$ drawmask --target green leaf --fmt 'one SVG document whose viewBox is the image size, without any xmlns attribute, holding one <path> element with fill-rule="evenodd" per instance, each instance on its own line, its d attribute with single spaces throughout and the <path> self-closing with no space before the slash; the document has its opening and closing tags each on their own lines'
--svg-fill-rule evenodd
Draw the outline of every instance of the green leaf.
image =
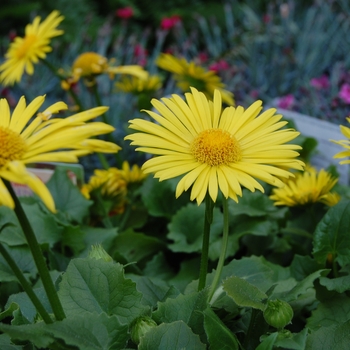
<svg viewBox="0 0 350 350">
<path fill-rule="evenodd" d="M 336 290 L 338 293 L 342 293 L 346 291 L 350 290 L 350 275 L 346 275 L 341 277 L 330 279 L 326 277 L 320 277 L 320 284 L 325 287 L 330 291 Z"/>
<path fill-rule="evenodd" d="M 277 347 L 284 349 L 300 350 L 304 350 L 305 348 L 308 335 L 308 329 L 304 328 L 301 332 L 297 333 L 292 333 L 288 330 L 283 330 L 278 333 L 278 336 L 276 341 L 274 345 Z"/>
<path fill-rule="evenodd" d="M 215 350 L 215 349 L 219 350 L 232 350 L 239 349 L 239 344 L 236 337 L 234 333 L 232 333 L 215 313 L 211 308 L 208 308 L 203 311 L 204 317 L 204 328 L 206 332 L 209 344 L 210 344 L 210 349 Z"/>
<path fill-rule="evenodd" d="M 327 260 L 330 256 L 338 262 L 341 267 L 350 264 L 350 236 L 348 230 L 350 226 L 350 200 L 344 200 L 329 209 L 317 226 L 314 235 L 314 242 L 313 255 L 318 262 L 325 264 Z"/>
<path fill-rule="evenodd" d="M 312 257 L 308 256 L 303 256 L 296 254 L 294 257 L 292 262 L 290 266 L 291 275 L 297 280 L 299 281 L 307 277 L 307 276 L 323 267 L 323 266 L 317 263 Z"/>
<path fill-rule="evenodd" d="M 0 206 L 0 240 L 10 246 L 15 245 L 19 245 L 26 244 L 27 242 L 14 211 L 6 206 Z"/>
<path fill-rule="evenodd" d="M 223 288 L 227 294 L 229 296 L 233 299 L 236 304 L 242 307 L 251 307 L 256 309 L 265 310 L 265 305 L 262 301 L 268 298 L 266 294 L 256 287 L 245 280 L 236 276 L 232 276 L 223 281 Z"/>
<path fill-rule="evenodd" d="M 184 194 L 176 200 L 175 193 L 175 189 L 177 181 L 176 179 L 172 179 L 165 181 L 161 182 L 155 179 L 150 176 L 148 176 L 141 187 L 140 191 L 144 204 L 147 208 L 152 216 L 159 217 L 164 217 L 171 218 L 181 206 L 185 205 L 188 201 L 188 195 Z"/>
<path fill-rule="evenodd" d="M 177 213 L 173 216 L 168 228 L 169 232 L 167 238 L 175 242 L 168 245 L 170 249 L 175 252 L 187 252 L 185 253 L 199 252 L 202 248 L 203 233 L 204 227 L 205 206 L 203 205 L 199 206 L 193 203 L 189 203 L 177 211 Z M 213 214 L 213 221 L 211 225 L 210 242 L 213 242 L 222 232 L 223 228 L 222 223 L 223 223 L 222 214 L 216 207 Z"/>
<path fill-rule="evenodd" d="M 69 178 L 65 169 L 57 168 L 50 179 L 46 184 L 51 193 L 53 197 L 55 202 L 56 208 L 64 214 L 66 218 L 69 222 L 73 222 L 82 223 L 83 219 L 89 214 L 89 208 L 93 202 L 87 200 L 81 193 L 77 186 L 75 186 Z"/>
<path fill-rule="evenodd" d="M 37 346 L 46 348 L 50 344 L 58 340 L 63 340 L 66 345 L 75 346 L 82 350 L 91 350 L 124 349 L 127 341 L 129 339 L 128 330 L 128 326 L 120 323 L 117 316 L 108 316 L 104 313 L 99 314 L 84 312 L 82 314 L 69 316 L 62 321 L 57 321 L 52 324 L 46 324 L 42 322 L 29 325 L 16 326 L 0 325 L 0 329 L 11 336 L 14 340 L 28 340 Z"/>
<path fill-rule="evenodd" d="M 307 327 L 312 330 L 316 330 L 321 327 L 329 327 L 333 325 L 340 325 L 350 319 L 350 299 L 343 295 L 338 295 L 334 298 L 318 304 L 317 309 L 313 311 L 311 316 L 307 320 Z"/>
<path fill-rule="evenodd" d="M 153 314 L 153 319 L 159 324 L 163 322 L 168 323 L 181 320 L 187 324 L 195 333 L 200 335 L 202 340 L 205 336 L 205 332 L 203 326 L 203 312 L 208 306 L 208 290 L 202 290 L 201 292 L 197 292 L 185 295 L 181 294 L 174 299 L 169 298 L 163 302 L 158 302 L 158 309 Z"/>
<path fill-rule="evenodd" d="M 132 281 L 124 277 L 123 266 L 117 263 L 100 260 L 86 258 L 84 259 L 74 259 L 70 262 L 59 286 L 59 295 L 65 312 L 67 316 L 75 315 L 85 311 L 100 313 L 104 312 L 110 315 L 116 315 L 122 323 L 129 323 L 142 312 L 145 308 L 141 303 L 142 295 L 136 289 L 136 284 Z"/>
<path fill-rule="evenodd" d="M 1 334 L 0 337 L 0 349 L 5 350 L 22 350 L 23 348 L 23 346 L 21 345 L 17 345 L 13 344 L 9 335 L 5 334 Z"/>
<path fill-rule="evenodd" d="M 152 255 L 161 250 L 165 248 L 165 244 L 158 239 L 154 237 L 148 236 L 142 233 L 137 233 L 130 230 L 128 230 L 121 233 L 115 238 L 114 243 L 115 251 L 125 258 L 127 262 L 137 262 L 148 256 Z"/>
<path fill-rule="evenodd" d="M 136 276 L 130 276 L 136 283 L 137 290 L 142 293 L 142 302 L 146 305 L 150 305 L 154 310 L 157 306 L 157 303 L 164 301 L 169 298 L 175 298 L 181 293 L 173 286 L 169 287 L 164 281 L 162 284 L 160 280 L 151 279 L 145 276 Z"/>
<path fill-rule="evenodd" d="M 62 236 L 61 238 L 62 242 L 61 243 L 63 247 L 69 247 L 75 256 L 76 256 L 82 251 L 86 248 L 85 237 L 85 233 L 80 226 L 66 225 L 63 228 Z"/>
<path fill-rule="evenodd" d="M 256 350 L 272 350 L 274 347 L 274 345 L 278 335 L 278 332 L 275 332 L 271 334 L 264 338 L 262 342 L 256 347 Z"/>
<path fill-rule="evenodd" d="M 144 337 L 141 338 L 138 350 L 152 350 L 156 349 L 169 350 L 188 349 L 195 350 L 205 350 L 206 346 L 201 342 L 199 336 L 193 333 L 190 327 L 182 321 L 176 321 L 171 323 L 164 323 L 152 329 L 146 333 Z"/>
<path fill-rule="evenodd" d="M 113 241 L 117 235 L 118 231 L 116 227 L 110 228 L 93 227 L 87 226 L 81 226 L 81 229 L 85 234 L 84 240 L 86 248 L 84 252 L 86 253 L 90 250 L 92 245 L 101 244 L 106 251 L 110 251 L 113 246 Z"/>
<path fill-rule="evenodd" d="M 333 324 L 328 327 L 322 327 L 317 330 L 313 332 L 308 336 L 306 345 L 305 350 L 348 350 L 350 342 L 350 331 L 349 333 L 350 325 L 350 320 L 349 320 L 341 324 Z"/>
<path fill-rule="evenodd" d="M 13 312 L 19 309 L 19 305 L 16 303 L 11 302 L 7 309 L 0 313 L 0 321 L 7 317 L 12 316 Z"/>
</svg>

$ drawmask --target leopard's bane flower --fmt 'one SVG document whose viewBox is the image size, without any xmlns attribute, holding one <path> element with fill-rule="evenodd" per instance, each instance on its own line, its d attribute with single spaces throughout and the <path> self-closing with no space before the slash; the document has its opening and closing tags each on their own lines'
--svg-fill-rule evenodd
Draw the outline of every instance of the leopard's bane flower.
<svg viewBox="0 0 350 350">
<path fill-rule="evenodd" d="M 340 161 L 340 164 L 350 164 L 350 158 L 349 160 L 350 154 L 350 128 L 342 125 L 340 125 L 340 129 L 342 133 L 347 139 L 345 140 L 338 140 L 340 141 L 331 140 L 332 142 L 341 146 L 345 149 L 345 150 L 336 154 L 333 158 L 348 158 L 348 159 Z M 350 124 L 350 117 L 348 117 L 347 120 Z"/>
<path fill-rule="evenodd" d="M 220 78 L 213 70 L 207 70 L 202 67 L 197 65 L 193 62 L 188 62 L 183 58 L 178 59 L 170 54 L 162 53 L 157 60 L 157 65 L 161 68 L 174 74 L 174 78 L 177 82 L 177 86 L 184 92 L 188 92 L 192 86 L 204 93 L 207 98 L 212 100 L 215 89 L 220 90 L 222 98 L 222 101 L 229 105 L 234 105 L 233 93 L 224 89 L 225 87 Z"/>
<path fill-rule="evenodd" d="M 154 92 L 160 89 L 162 85 L 162 82 L 159 76 L 153 75 L 146 78 L 147 79 L 142 79 L 138 77 L 134 76 L 125 76 L 120 79 L 115 85 L 118 91 L 122 91 L 128 93 L 138 94 L 144 92 Z"/>
<path fill-rule="evenodd" d="M 47 53 L 53 51 L 49 43 L 52 38 L 63 34 L 63 30 L 58 30 L 57 27 L 64 18 L 58 11 L 53 11 L 45 20 L 40 23 L 40 17 L 35 17 L 33 23 L 27 25 L 25 29 L 25 37 L 16 37 L 10 46 L 5 56 L 5 61 L 0 66 L 0 82 L 4 85 L 12 85 L 15 83 L 20 81 L 25 70 L 31 76 L 34 72 L 34 64 L 38 63 L 39 59 L 45 59 Z"/>
<path fill-rule="evenodd" d="M 273 193 L 269 198 L 275 201 L 274 205 L 295 206 L 301 206 L 318 202 L 322 203 L 329 206 L 333 206 L 339 202 L 340 198 L 338 194 L 330 192 L 339 179 L 333 177 L 332 175 L 323 169 L 319 171 L 309 166 L 303 173 L 297 173 L 293 179 L 289 179 L 283 187 L 273 189 Z"/>
<path fill-rule="evenodd" d="M 109 60 L 105 57 L 97 53 L 93 52 L 85 52 L 78 56 L 74 62 L 72 66 L 73 82 L 78 81 L 80 77 L 85 77 L 90 78 L 102 74 L 109 74 L 112 79 L 115 74 L 126 74 L 138 77 L 138 78 L 145 79 L 148 77 L 148 72 L 143 69 L 144 68 L 138 65 L 113 66 L 113 60 Z"/>
<path fill-rule="evenodd" d="M 207 99 L 203 93 L 191 87 L 191 93 L 185 93 L 186 101 L 174 93 L 171 98 L 164 98 L 160 101 L 153 98 L 152 104 L 159 114 L 152 111 L 146 111 L 156 123 L 140 119 L 130 120 L 130 128 L 139 131 L 126 136 L 125 139 L 130 140 L 132 145 L 139 146 L 136 150 L 156 155 L 157 156 L 146 161 L 142 167 L 144 173 L 155 173 L 155 177 L 161 181 L 183 175 L 176 188 L 176 198 L 192 186 L 191 195 L 191 200 L 196 199 L 198 204 L 202 202 L 207 192 L 214 202 L 217 198 L 219 189 L 226 198 L 231 198 L 238 202 L 237 196 L 242 196 L 242 185 L 252 191 L 258 189 L 263 192 L 263 186 L 256 180 L 261 180 L 276 186 L 283 186 L 282 178 L 287 178 L 294 175 L 286 169 L 303 169 L 304 163 L 295 158 L 300 154 L 294 150 L 300 150 L 300 146 L 288 143 L 300 134 L 292 129 L 282 129 L 288 121 L 280 121 L 283 115 L 274 115 L 275 109 L 266 110 L 259 116 L 262 106 L 261 101 L 254 102 L 246 111 L 243 107 L 227 107 L 222 111 L 222 96 L 219 90 L 214 91 L 214 101 Z"/>
<path fill-rule="evenodd" d="M 44 102 L 45 96 L 39 96 L 27 105 L 24 96 L 20 99 L 12 114 L 6 98 L 0 100 L 0 193 L 0 204 L 14 208 L 14 203 L 2 179 L 29 186 L 43 201 L 48 208 L 54 212 L 55 208 L 53 198 L 45 185 L 41 180 L 26 169 L 27 164 L 38 162 L 63 162 L 74 163 L 78 162 L 78 157 L 94 152 L 115 153 L 121 148 L 113 143 L 95 139 L 89 140 L 90 137 L 105 134 L 113 131 L 115 127 L 99 122 L 88 122 L 106 112 L 107 107 L 99 107 L 88 110 L 63 119 L 57 118 L 51 118 L 52 114 L 68 108 L 64 102 L 58 102 L 50 106 L 44 111 L 32 118 Z"/>
</svg>

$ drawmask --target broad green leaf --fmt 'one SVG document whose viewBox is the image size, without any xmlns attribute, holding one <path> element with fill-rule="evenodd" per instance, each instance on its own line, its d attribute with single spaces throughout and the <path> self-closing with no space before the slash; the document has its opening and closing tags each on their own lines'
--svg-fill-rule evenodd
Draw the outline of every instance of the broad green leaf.
<svg viewBox="0 0 350 350">
<path fill-rule="evenodd" d="M 5 243 L 9 245 L 9 246 L 26 244 L 27 242 L 14 211 L 6 206 L 0 206 L 0 241 Z"/>
<path fill-rule="evenodd" d="M 184 194 L 176 199 L 175 195 L 175 191 L 177 180 L 173 179 L 161 182 L 155 179 L 150 176 L 149 175 L 144 182 L 140 190 L 141 195 L 143 201 L 149 212 L 152 216 L 159 217 L 164 217 L 171 218 L 181 206 L 185 205 L 188 201 L 188 194 Z"/>
<path fill-rule="evenodd" d="M 264 310 L 266 305 L 262 302 L 269 297 L 263 292 L 255 286 L 251 284 L 244 279 L 236 276 L 232 276 L 223 281 L 223 288 L 227 295 L 231 297 L 238 306 L 245 307 L 251 307 L 257 309 Z"/>
<path fill-rule="evenodd" d="M 61 243 L 63 247 L 67 247 L 73 252 L 74 256 L 76 256 L 86 248 L 85 237 L 85 233 L 80 226 L 76 225 L 77 226 L 69 225 L 64 225 L 63 230 L 61 238 Z"/>
<path fill-rule="evenodd" d="M 324 277 L 320 277 L 320 284 L 325 287 L 330 291 L 336 290 L 338 293 L 342 293 L 350 290 L 350 275 L 340 277 L 331 279 L 329 278 Z"/>
<path fill-rule="evenodd" d="M 349 333 L 350 325 L 350 320 L 348 320 L 341 324 L 331 324 L 330 326 L 326 327 L 323 326 L 313 332 L 308 336 L 306 345 L 305 350 L 348 350 L 350 342 L 350 331 Z"/>
<path fill-rule="evenodd" d="M 12 302 L 7 308 L 7 309 L 1 312 L 0 315 L 0 321 L 7 317 L 12 316 L 13 312 L 17 310 L 19 307 L 20 306 L 16 303 Z"/>
<path fill-rule="evenodd" d="M 74 185 L 67 175 L 66 170 L 58 168 L 56 168 L 54 174 L 46 184 L 52 195 L 54 199 L 55 203 L 57 209 L 64 214 L 67 220 L 71 222 L 82 223 L 83 219 L 89 214 L 89 208 L 93 202 L 87 200 L 81 193 L 77 186 Z"/>
<path fill-rule="evenodd" d="M 17 246 L 7 247 L 4 245 L 5 248 L 11 256 L 25 276 L 27 277 L 28 275 L 32 277 L 36 276 L 37 272 L 36 266 L 31 253 L 27 246 Z M 1 254 L 0 257 L 0 281 L 2 282 L 17 281 L 17 279 L 13 272 Z"/>
<path fill-rule="evenodd" d="M 37 315 L 37 311 L 34 305 L 28 296 L 25 292 L 10 295 L 6 305 L 8 308 L 13 302 L 19 306 L 21 313 L 21 318 L 24 317 L 27 321 L 33 322 Z M 35 293 L 47 311 L 50 313 L 52 312 L 51 307 L 46 294 L 44 288 L 41 287 L 33 289 Z"/>
<path fill-rule="evenodd" d="M 256 350 L 272 350 L 274 347 L 274 345 L 278 335 L 278 332 L 275 332 L 271 334 L 264 338 L 262 342 L 256 347 Z"/>
<path fill-rule="evenodd" d="M 279 332 L 278 337 L 274 345 L 279 348 L 285 349 L 298 350 L 304 350 L 305 348 L 308 335 L 308 329 L 304 328 L 301 332 L 297 333 L 291 333 L 291 332 L 287 330 L 283 330 Z"/>
<path fill-rule="evenodd" d="M 316 310 L 312 311 L 312 315 L 307 319 L 307 327 L 313 330 L 316 330 L 321 327 L 329 327 L 333 325 L 339 325 L 346 322 L 350 319 L 350 299 L 343 295 L 337 295 L 335 298 L 319 303 Z"/>
<path fill-rule="evenodd" d="M 61 321 L 57 321 L 52 324 L 46 324 L 42 322 L 29 325 L 19 326 L 0 325 L 0 329 L 4 332 L 10 335 L 12 339 L 21 340 L 28 340 L 37 346 L 46 348 L 51 343 L 58 340 L 63 341 L 66 345 L 78 347 L 81 350 L 95 350 L 124 349 L 127 341 L 129 337 L 128 332 L 128 326 L 120 323 L 117 316 L 108 316 L 104 313 L 99 314 L 84 312 L 80 314 L 68 317 Z"/>
<path fill-rule="evenodd" d="M 313 255 L 318 262 L 325 264 L 330 257 L 338 262 L 341 267 L 350 264 L 350 237 L 349 233 L 350 221 L 350 200 L 344 200 L 329 209 L 317 226 L 314 235 L 314 242 Z"/>
<path fill-rule="evenodd" d="M 230 214 L 234 216 L 241 215 L 246 215 L 252 217 L 260 217 L 269 216 L 276 219 L 279 218 L 283 218 L 286 214 L 286 208 L 280 208 L 274 205 L 272 200 L 270 200 L 268 196 L 258 191 L 253 193 L 245 189 L 243 191 L 243 195 L 240 199 L 238 203 L 231 201 L 229 203 L 229 210 Z"/>
<path fill-rule="evenodd" d="M 168 239 L 174 242 L 174 243 L 169 244 L 169 249 L 175 252 L 187 252 L 185 253 L 199 252 L 202 247 L 204 225 L 205 209 L 204 205 L 199 206 L 193 203 L 189 203 L 177 211 L 177 213 L 173 216 L 168 228 L 169 232 L 167 236 Z M 211 225 L 210 240 L 212 243 L 221 233 L 222 235 L 223 225 L 222 213 L 216 208 L 214 208 L 213 221 Z"/>
<path fill-rule="evenodd" d="M 158 239 L 154 237 L 148 236 L 142 233 L 137 233 L 130 230 L 121 233 L 116 237 L 113 243 L 115 249 L 114 251 L 119 253 L 128 262 L 137 262 L 148 256 L 152 255 L 161 250 L 165 248 L 165 244 Z"/>
<path fill-rule="evenodd" d="M 163 251 L 158 252 L 160 253 L 155 254 L 151 260 L 147 261 L 146 265 L 142 273 L 146 276 L 152 277 L 156 277 L 163 280 L 168 280 L 175 275 L 171 268 L 168 261 L 166 259 Z"/>
<path fill-rule="evenodd" d="M 21 345 L 17 345 L 13 344 L 9 335 L 5 334 L 1 334 L 0 337 L 0 349 L 5 350 L 22 350 L 23 348 L 23 346 Z"/>
<path fill-rule="evenodd" d="M 322 268 L 323 266 L 317 263 L 312 257 L 308 256 L 302 256 L 297 254 L 293 256 L 293 260 L 290 266 L 291 275 L 297 280 L 299 281 L 305 278 L 312 273 Z"/>
<path fill-rule="evenodd" d="M 231 350 L 239 349 L 239 344 L 236 337 L 234 333 L 232 333 L 215 313 L 211 308 L 208 308 L 203 311 L 204 317 L 204 328 L 210 345 L 210 349 Z"/>
<path fill-rule="evenodd" d="M 202 312 L 208 307 L 208 292 L 206 289 L 199 292 L 185 295 L 181 294 L 177 297 L 173 299 L 169 298 L 163 302 L 158 302 L 158 309 L 153 314 L 153 319 L 159 324 L 163 322 L 168 323 L 181 320 L 187 324 L 194 332 L 202 337 L 204 337 L 205 332 L 203 326 L 203 316 Z"/>
<path fill-rule="evenodd" d="M 169 287 L 166 283 L 159 280 L 151 279 L 145 276 L 138 276 L 130 276 L 131 279 L 136 282 L 136 287 L 138 291 L 142 293 L 142 302 L 146 305 L 150 305 L 154 310 L 157 306 L 157 303 L 164 301 L 168 298 L 175 298 L 181 293 L 173 286 Z"/>
<path fill-rule="evenodd" d="M 118 232 L 117 227 L 109 228 L 95 227 L 85 226 L 81 226 L 81 230 L 85 233 L 84 240 L 86 248 L 83 253 L 87 254 L 90 250 L 92 245 L 101 244 L 106 251 L 110 251 L 113 246 L 113 239 L 117 236 Z"/>
<path fill-rule="evenodd" d="M 77 315 L 84 311 L 99 313 L 104 312 L 108 315 L 116 315 L 122 323 L 129 323 L 142 312 L 145 308 L 141 303 L 142 295 L 136 289 L 136 284 L 132 281 L 124 277 L 123 266 L 117 263 L 87 258 L 81 259 L 80 258 L 71 260 L 59 286 L 59 294 L 65 313 L 69 316 Z"/>
<path fill-rule="evenodd" d="M 170 323 L 164 323 L 152 329 L 145 334 L 145 336 L 141 337 L 140 343 L 137 350 L 153 350 L 157 349 L 168 350 L 189 349 L 194 350 L 205 350 L 206 346 L 201 342 L 199 336 L 193 333 L 191 329 L 188 325 L 182 321 L 177 321 Z"/>
</svg>

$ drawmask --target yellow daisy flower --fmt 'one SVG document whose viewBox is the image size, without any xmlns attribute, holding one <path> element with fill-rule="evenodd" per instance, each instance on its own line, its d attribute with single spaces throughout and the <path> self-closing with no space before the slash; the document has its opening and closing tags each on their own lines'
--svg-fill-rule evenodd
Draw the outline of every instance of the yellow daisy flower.
<svg viewBox="0 0 350 350">
<path fill-rule="evenodd" d="M 342 151 L 333 156 L 333 158 L 341 158 L 350 157 L 350 128 L 340 125 L 340 129 L 342 133 L 347 139 L 348 140 L 338 140 L 340 141 L 330 140 L 333 142 L 340 145 L 341 146 L 347 150 Z M 340 161 L 340 164 L 350 164 L 350 159 L 348 159 Z M 350 124 L 350 117 L 348 117 L 347 120 Z"/>
<path fill-rule="evenodd" d="M 125 140 L 132 140 L 131 144 L 139 146 L 136 150 L 157 155 L 143 164 L 142 169 L 145 173 L 155 173 L 155 177 L 161 181 L 183 175 L 176 188 L 176 198 L 192 186 L 190 198 L 200 204 L 208 192 L 214 202 L 217 198 L 219 188 L 225 197 L 238 201 L 237 197 L 242 195 L 241 185 L 252 191 L 256 189 L 264 192 L 263 186 L 255 179 L 261 180 L 276 186 L 284 186 L 280 178 L 287 178 L 294 175 L 286 169 L 290 168 L 302 170 L 304 165 L 302 161 L 295 159 L 299 154 L 296 150 L 302 147 L 288 143 L 300 134 L 293 129 L 282 129 L 288 121 L 280 121 L 283 115 L 274 115 L 277 109 L 269 109 L 258 116 L 262 109 L 262 101 L 254 102 L 247 110 L 240 106 L 236 108 L 230 106 L 222 110 L 222 93 L 215 89 L 213 101 L 207 99 L 205 95 L 191 87 L 191 93 L 185 93 L 186 102 L 178 95 L 174 94 L 171 98 L 153 99 L 152 104 L 159 114 L 153 111 L 146 110 L 150 117 L 154 119 L 156 123 L 140 119 L 130 120 L 130 128 L 139 131 L 126 136 Z"/>
<path fill-rule="evenodd" d="M 208 99 L 213 99 L 214 90 L 220 90 L 223 102 L 229 105 L 234 105 L 233 93 L 224 89 L 225 85 L 222 83 L 220 78 L 214 71 L 206 70 L 202 67 L 197 65 L 193 62 L 188 62 L 183 58 L 179 59 L 170 54 L 162 53 L 157 60 L 157 65 L 161 68 L 174 74 L 174 78 L 177 82 L 177 86 L 184 92 L 189 92 L 190 87 L 194 87 L 200 91 L 202 91 Z"/>
<path fill-rule="evenodd" d="M 339 202 L 340 196 L 336 193 L 332 193 L 330 192 L 333 187 L 337 183 L 338 179 L 333 177 L 332 175 L 323 169 L 318 172 L 313 167 L 309 167 L 304 172 L 296 174 L 295 178 L 288 180 L 284 186 L 280 188 L 274 189 L 270 199 L 275 201 L 274 205 L 295 206 L 300 206 L 309 204 L 319 202 L 329 206 L 333 206 Z"/>
<path fill-rule="evenodd" d="M 140 182 L 144 180 L 147 176 L 148 175 L 144 173 L 140 167 L 135 164 L 131 167 L 130 168 L 130 164 L 126 161 L 124 161 L 122 165 L 122 169 L 120 170 L 122 175 L 127 182 L 128 184 Z"/>
<path fill-rule="evenodd" d="M 51 38 L 61 35 L 63 31 L 56 28 L 64 18 L 58 11 L 53 11 L 45 20 L 40 23 L 41 18 L 36 16 L 32 24 L 28 24 L 25 29 L 25 37 L 16 37 L 10 46 L 5 56 L 5 62 L 0 65 L 0 82 L 5 86 L 20 82 L 24 71 L 31 76 L 34 72 L 34 64 L 38 63 L 39 59 L 45 59 L 47 53 L 52 51 L 50 44 Z"/>
<path fill-rule="evenodd" d="M 137 94 L 143 92 L 154 92 L 158 90 L 162 87 L 162 82 L 159 76 L 153 75 L 146 78 L 147 79 L 142 79 L 138 77 L 134 76 L 128 77 L 127 76 L 123 77 L 115 84 L 117 89 L 117 90 L 129 93 Z"/>
<path fill-rule="evenodd" d="M 91 137 L 108 133 L 114 131 L 113 127 L 101 122 L 88 122 L 106 112 L 107 107 L 99 107 L 88 110 L 63 119 L 59 118 L 51 118 L 52 115 L 68 108 L 64 102 L 57 102 L 32 118 L 44 102 L 46 96 L 39 96 L 27 105 L 24 96 L 20 99 L 11 116 L 9 104 L 6 99 L 0 99 L 0 147 L 1 151 L 0 158 L 0 204 L 14 208 L 14 202 L 2 179 L 12 182 L 29 186 L 33 192 L 37 194 L 51 211 L 55 213 L 55 206 L 52 196 L 43 182 L 37 177 L 26 169 L 27 164 L 38 162 L 63 162 L 74 163 L 78 162 L 78 157 L 94 152 L 114 153 L 121 149 L 116 144 L 97 139 L 88 139 Z"/>
<path fill-rule="evenodd" d="M 142 66 L 136 65 L 114 66 L 114 60 L 109 60 L 105 57 L 97 53 L 93 52 L 85 52 L 78 56 L 72 65 L 72 69 L 71 76 L 67 78 L 62 84 L 62 87 L 67 90 L 71 84 L 76 83 L 81 78 L 86 78 L 89 83 L 94 85 L 94 80 L 97 75 L 104 74 L 108 74 L 112 80 L 116 74 L 128 74 L 137 77 L 141 79 L 147 79 L 148 75 L 148 72 L 144 70 Z"/>
</svg>

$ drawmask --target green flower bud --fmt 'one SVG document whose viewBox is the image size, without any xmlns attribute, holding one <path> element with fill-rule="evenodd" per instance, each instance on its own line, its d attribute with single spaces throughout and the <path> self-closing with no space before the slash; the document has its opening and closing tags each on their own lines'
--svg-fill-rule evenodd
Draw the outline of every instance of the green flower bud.
<svg viewBox="0 0 350 350">
<path fill-rule="evenodd" d="M 140 338 L 146 334 L 149 330 L 157 326 L 157 323 L 151 318 L 147 316 L 142 316 L 137 318 L 130 324 L 131 339 L 135 344 L 139 344 L 140 340 Z"/>
<path fill-rule="evenodd" d="M 104 249 L 101 244 L 91 245 L 91 249 L 89 252 L 89 258 L 92 258 L 97 260 L 101 259 L 107 262 L 109 262 L 113 261 L 113 259 Z"/>
<path fill-rule="evenodd" d="M 283 328 L 290 323 L 293 317 L 293 310 L 291 306 L 286 302 L 281 300 L 275 299 L 277 300 L 269 300 L 263 314 L 265 321 L 270 325 L 278 329 Z"/>
</svg>

